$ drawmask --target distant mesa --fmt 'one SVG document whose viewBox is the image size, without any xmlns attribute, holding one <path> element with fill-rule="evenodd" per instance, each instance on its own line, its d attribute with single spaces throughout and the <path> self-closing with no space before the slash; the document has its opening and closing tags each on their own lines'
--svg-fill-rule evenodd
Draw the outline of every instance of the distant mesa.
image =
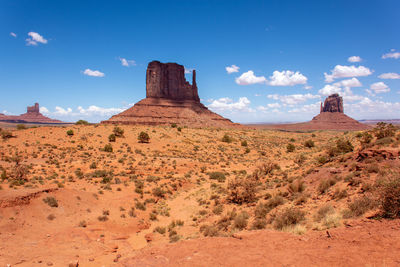
<svg viewBox="0 0 400 267">
<path fill-rule="evenodd" d="M 108 120 L 100 122 L 106 124 L 159 125 L 166 125 L 174 123 L 181 125 L 195 127 L 229 127 L 239 125 L 211 111 L 200 102 L 196 80 L 196 71 L 193 69 L 192 84 L 186 81 L 184 66 L 174 63 L 162 63 L 158 61 L 153 61 L 148 64 L 146 75 L 146 98 L 138 102 L 132 107 L 112 117 Z"/>
<path fill-rule="evenodd" d="M 332 94 L 326 98 L 323 105 L 321 104 L 320 114 L 316 116 L 308 123 L 311 129 L 320 129 L 343 130 L 362 130 L 367 129 L 370 127 L 364 124 L 363 124 L 344 114 L 343 102 L 343 98 L 337 94 Z"/>
<path fill-rule="evenodd" d="M 12 115 L 8 115 L 0 114 L 0 121 L 4 122 L 17 123 L 28 123 L 49 124 L 53 124 L 64 123 L 64 122 L 57 120 L 52 119 L 45 116 L 40 113 L 39 103 L 35 103 L 34 106 L 28 106 L 27 108 L 27 112 L 18 116 Z"/>
</svg>

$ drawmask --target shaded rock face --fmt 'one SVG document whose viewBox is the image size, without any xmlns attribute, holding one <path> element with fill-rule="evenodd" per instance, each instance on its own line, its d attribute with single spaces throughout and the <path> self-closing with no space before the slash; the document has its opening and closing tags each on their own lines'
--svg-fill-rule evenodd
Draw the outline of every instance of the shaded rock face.
<svg viewBox="0 0 400 267">
<path fill-rule="evenodd" d="M 146 76 L 146 98 L 162 98 L 174 100 L 192 100 L 200 102 L 198 91 L 196 83 L 196 73 L 194 69 L 193 73 L 193 78 L 192 85 L 186 81 L 185 76 L 185 71 L 184 66 L 174 63 L 162 63 L 158 61 L 151 61 L 148 65 Z"/>
<path fill-rule="evenodd" d="M 27 109 L 27 113 L 34 113 L 38 114 L 40 113 L 39 110 L 39 104 L 37 103 L 36 102 L 34 106 L 28 106 Z"/>
<path fill-rule="evenodd" d="M 333 94 L 331 95 L 325 99 L 324 104 L 321 103 L 321 108 L 320 112 L 335 112 L 344 113 L 343 104 L 343 99 L 337 94 Z"/>
</svg>

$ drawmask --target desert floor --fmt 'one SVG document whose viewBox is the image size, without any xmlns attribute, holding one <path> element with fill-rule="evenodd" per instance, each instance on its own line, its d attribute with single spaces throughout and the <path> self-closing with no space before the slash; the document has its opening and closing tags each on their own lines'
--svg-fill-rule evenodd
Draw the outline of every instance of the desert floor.
<svg viewBox="0 0 400 267">
<path fill-rule="evenodd" d="M 152 126 L 72 125 L 62 127 L 46 126 L 23 129 L 8 128 L 1 130 L 0 147 L 0 266 L 77 266 L 121 266 L 374 266 L 400 266 L 400 258 L 400 209 L 399 191 L 400 181 L 400 130 L 384 128 L 362 132 L 325 131 L 293 132 L 260 129 L 198 129 L 164 126 Z M 148 143 L 138 142 L 140 132 L 146 132 L 150 138 Z"/>
</svg>

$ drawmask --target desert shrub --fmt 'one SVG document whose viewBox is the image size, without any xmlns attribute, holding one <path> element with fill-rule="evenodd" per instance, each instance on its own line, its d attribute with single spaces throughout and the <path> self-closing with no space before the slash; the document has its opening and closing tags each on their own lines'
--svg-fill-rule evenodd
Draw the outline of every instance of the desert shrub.
<svg viewBox="0 0 400 267">
<path fill-rule="evenodd" d="M 295 145 L 291 143 L 289 143 L 286 148 L 287 148 L 287 152 L 294 152 L 295 150 Z"/>
<path fill-rule="evenodd" d="M 92 162 L 89 167 L 91 168 L 89 169 L 96 169 L 97 167 L 97 166 L 96 162 Z"/>
<path fill-rule="evenodd" d="M 103 222 L 108 220 L 108 216 L 106 215 L 100 215 L 102 216 L 98 216 L 98 220 Z"/>
<path fill-rule="evenodd" d="M 288 186 L 288 190 L 291 194 L 302 193 L 304 191 L 306 186 L 304 181 L 300 179 L 298 179 L 294 181 Z"/>
<path fill-rule="evenodd" d="M 273 197 L 268 200 L 265 205 L 271 210 L 278 206 L 283 204 L 285 201 L 283 197 L 279 195 L 277 195 Z"/>
<path fill-rule="evenodd" d="M 106 152 L 113 152 L 113 149 L 111 144 L 107 144 L 105 145 L 103 150 Z"/>
<path fill-rule="evenodd" d="M 254 211 L 254 214 L 256 218 L 265 218 L 265 217 L 269 212 L 272 209 L 265 203 L 259 202 Z"/>
<path fill-rule="evenodd" d="M 203 235 L 207 237 L 207 236 L 211 237 L 220 235 L 219 234 L 219 231 L 217 227 L 213 225 L 202 225 L 200 228 L 200 232 L 204 234 Z"/>
<path fill-rule="evenodd" d="M 281 167 L 277 164 L 269 161 L 270 162 L 266 162 L 259 166 L 257 168 L 253 173 L 253 177 L 257 180 L 263 176 L 267 175 L 272 174 L 274 170 L 279 170 L 280 168 Z"/>
<path fill-rule="evenodd" d="M 218 205 L 214 207 L 212 211 L 213 211 L 214 214 L 218 215 L 222 214 L 224 207 L 223 205 Z"/>
<path fill-rule="evenodd" d="M 244 178 L 246 177 L 242 177 L 238 176 L 240 177 L 235 177 L 235 179 L 229 181 L 228 184 L 227 188 L 228 192 L 227 199 L 230 202 L 238 204 L 249 203 L 255 202 L 257 199 L 256 197 L 257 183 L 252 177 Z"/>
<path fill-rule="evenodd" d="M 283 211 L 278 214 L 277 215 L 274 220 L 274 228 L 280 230 L 284 229 L 286 227 L 292 226 L 297 224 L 301 222 L 305 219 L 305 213 L 301 210 L 297 208 L 293 207 L 289 207 L 291 208 L 287 208 Z"/>
<path fill-rule="evenodd" d="M 74 124 L 79 125 L 88 125 L 89 123 L 85 120 L 79 120 Z"/>
<path fill-rule="evenodd" d="M 336 141 L 336 146 L 338 150 L 339 153 L 348 153 L 353 151 L 354 149 L 354 147 L 349 140 L 345 140 L 341 138 Z"/>
<path fill-rule="evenodd" d="M 319 155 L 316 159 L 318 163 L 322 165 L 326 163 L 328 160 L 326 157 L 327 156 L 322 155 L 320 157 Z"/>
<path fill-rule="evenodd" d="M 73 136 L 74 135 L 74 131 L 71 129 L 69 130 L 65 133 L 69 136 Z"/>
<path fill-rule="evenodd" d="M 396 176 L 382 182 L 379 186 L 379 190 L 381 210 L 383 211 L 383 216 L 389 218 L 400 218 L 400 176 Z"/>
<path fill-rule="evenodd" d="M 142 143 L 148 143 L 150 139 L 149 135 L 145 132 L 142 131 L 142 133 L 141 131 L 138 137 L 139 142 Z"/>
<path fill-rule="evenodd" d="M 241 141 L 241 146 L 246 147 L 248 146 L 248 144 L 246 140 L 242 140 L 244 141 Z"/>
<path fill-rule="evenodd" d="M 257 218 L 253 221 L 252 228 L 252 229 L 256 230 L 263 229 L 266 227 L 267 223 L 266 219 L 264 218 Z"/>
<path fill-rule="evenodd" d="M 361 135 L 360 143 L 364 146 L 370 143 L 371 143 L 371 142 L 373 138 L 373 136 L 368 132 L 363 132 Z"/>
<path fill-rule="evenodd" d="M 334 193 L 333 197 L 336 199 L 342 199 L 348 196 L 347 190 L 346 189 L 342 189 L 342 190 L 338 188 L 337 188 Z"/>
<path fill-rule="evenodd" d="M 135 204 L 135 206 L 137 209 L 145 211 L 146 209 L 146 208 L 145 204 L 139 201 L 138 200 Z"/>
<path fill-rule="evenodd" d="M 114 133 L 116 137 L 123 137 L 124 135 L 124 130 L 121 128 L 117 126 L 115 128 L 114 126 L 113 133 Z"/>
<path fill-rule="evenodd" d="M 164 227 L 157 226 L 154 230 L 154 232 L 157 232 L 163 235 L 164 234 L 166 233 L 166 228 Z"/>
<path fill-rule="evenodd" d="M 79 227 L 81 227 L 86 228 L 87 226 L 87 222 L 84 220 L 83 220 L 79 222 Z"/>
<path fill-rule="evenodd" d="M 304 146 L 307 148 L 311 148 L 315 146 L 315 145 L 314 141 L 310 139 L 311 140 L 307 140 L 304 142 Z"/>
<path fill-rule="evenodd" d="M 44 202 L 50 206 L 51 207 L 58 207 L 58 201 L 53 197 L 47 197 L 43 199 L 43 203 Z"/>
<path fill-rule="evenodd" d="M 16 130 L 20 130 L 27 129 L 27 127 L 23 124 L 17 124 L 16 128 L 18 129 Z"/>
<path fill-rule="evenodd" d="M 378 139 L 375 141 L 375 145 L 382 146 L 386 146 L 392 143 L 393 141 L 394 140 L 390 137 L 385 137 Z"/>
<path fill-rule="evenodd" d="M 182 127 L 177 127 L 177 129 L 180 133 L 182 131 Z"/>
<path fill-rule="evenodd" d="M 366 212 L 376 207 L 376 202 L 372 199 L 367 196 L 357 198 L 350 203 L 348 205 L 348 210 L 344 210 L 344 217 L 347 218 L 358 217 L 362 215 Z"/>
<path fill-rule="evenodd" d="M 241 213 L 237 214 L 234 220 L 234 222 L 233 226 L 238 229 L 241 230 L 242 230 L 247 227 L 249 215 L 247 212 L 243 211 Z"/>
<path fill-rule="evenodd" d="M 162 188 L 158 187 L 154 188 L 153 187 L 152 194 L 155 196 L 160 198 L 164 198 L 165 197 L 165 193 L 166 193 Z"/>
<path fill-rule="evenodd" d="M 225 182 L 226 178 L 224 173 L 220 172 L 212 172 L 208 174 L 210 179 L 215 180 L 217 180 L 219 182 Z"/>
<path fill-rule="evenodd" d="M 7 140 L 7 139 L 15 137 L 12 133 L 13 132 L 2 130 L 0 130 L 0 133 L 3 140 Z"/>
<path fill-rule="evenodd" d="M 304 155 L 306 154 L 301 153 L 303 154 L 299 154 L 295 159 L 294 162 L 300 166 L 304 165 L 303 164 L 307 159 L 308 158 Z"/>
<path fill-rule="evenodd" d="M 223 136 L 221 141 L 223 142 L 230 143 L 233 141 L 232 136 L 231 138 L 228 134 L 224 134 L 224 136 Z"/>
<path fill-rule="evenodd" d="M 115 134 L 110 134 L 108 138 L 109 142 L 115 142 L 116 141 L 116 137 Z"/>
<path fill-rule="evenodd" d="M 177 124 L 176 123 L 172 123 L 171 126 L 171 128 L 177 128 Z"/>
<path fill-rule="evenodd" d="M 49 214 L 47 217 L 47 219 L 51 221 L 55 219 L 57 217 L 53 214 Z"/>
<path fill-rule="evenodd" d="M 329 214 L 331 214 L 335 213 L 335 209 L 329 204 L 324 204 L 326 205 L 321 206 L 318 210 L 314 216 L 314 220 L 318 222 L 322 220 L 324 218 Z"/>
<path fill-rule="evenodd" d="M 391 124 L 389 124 L 382 122 L 380 122 L 376 124 L 378 125 L 373 129 L 373 132 L 377 139 L 381 139 L 387 137 L 392 137 L 394 136 L 396 131 L 396 127 Z"/>
<path fill-rule="evenodd" d="M 332 186 L 336 184 L 336 180 L 334 178 L 330 177 L 331 178 L 327 178 L 322 180 L 321 181 L 318 187 L 318 189 L 319 193 L 322 194 L 328 191 L 328 189 Z"/>
<path fill-rule="evenodd" d="M 380 169 L 378 164 L 376 163 L 372 163 L 374 164 L 369 164 L 366 169 L 368 173 L 379 173 L 379 171 Z"/>
</svg>

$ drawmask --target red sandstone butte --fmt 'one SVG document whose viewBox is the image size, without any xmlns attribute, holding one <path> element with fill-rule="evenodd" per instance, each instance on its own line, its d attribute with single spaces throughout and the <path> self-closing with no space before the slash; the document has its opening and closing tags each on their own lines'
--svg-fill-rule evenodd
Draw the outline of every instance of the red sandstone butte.
<svg viewBox="0 0 400 267">
<path fill-rule="evenodd" d="M 34 106 L 28 106 L 27 108 L 27 112 L 18 116 L 12 115 L 8 115 L 0 114 L 0 121 L 14 123 L 36 123 L 51 124 L 64 123 L 61 121 L 52 119 L 45 116 L 41 114 L 39 108 L 39 104 L 37 103 L 36 102 Z"/>
<path fill-rule="evenodd" d="M 238 125 L 227 119 L 211 111 L 200 102 L 196 80 L 196 71 L 193 70 L 192 84 L 186 81 L 184 66 L 174 63 L 162 63 L 158 61 L 153 61 L 148 64 L 146 75 L 146 98 L 140 101 L 130 108 L 116 115 L 112 116 L 109 120 L 100 122 L 104 124 L 113 124 L 166 125 L 174 123 L 181 125 L 195 127 L 230 127 Z"/>
</svg>

